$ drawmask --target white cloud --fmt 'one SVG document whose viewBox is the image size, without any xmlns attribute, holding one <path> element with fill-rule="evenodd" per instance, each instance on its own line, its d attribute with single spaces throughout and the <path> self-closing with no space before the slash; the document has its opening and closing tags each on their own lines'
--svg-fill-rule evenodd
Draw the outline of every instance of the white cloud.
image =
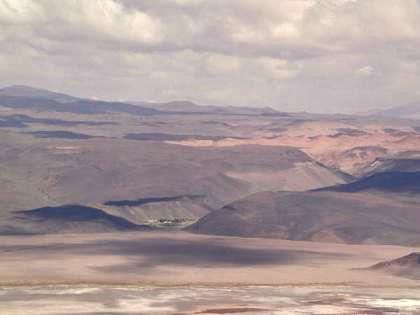
<svg viewBox="0 0 420 315">
<path fill-rule="evenodd" d="M 210 54 L 205 57 L 206 70 L 211 73 L 215 74 L 224 75 L 230 72 L 239 70 L 243 65 L 243 60 L 237 57 L 218 54 Z"/>
<path fill-rule="evenodd" d="M 357 69 L 356 74 L 359 76 L 364 77 L 368 77 L 374 74 L 375 70 L 372 66 L 368 65 L 369 66 L 360 67 L 362 68 Z"/>
<path fill-rule="evenodd" d="M 264 72 L 266 77 L 271 79 L 278 80 L 282 80 L 289 79 L 295 77 L 299 73 L 300 67 L 299 65 L 295 64 L 283 59 L 277 59 L 265 57 L 257 59 L 257 66 L 260 66 Z"/>
<path fill-rule="evenodd" d="M 108 36 L 112 39 L 125 41 L 142 42 L 149 44 L 155 44 L 162 40 L 162 33 L 160 21 L 138 10 L 129 10 L 119 3 L 112 0 L 80 0 L 74 1 L 55 2 L 61 7 L 56 9 L 57 14 L 61 19 L 69 24 L 69 28 L 73 25 L 78 25 L 83 32 L 93 32 L 99 35 Z"/>
<path fill-rule="evenodd" d="M 5 25 L 31 23 L 42 20 L 44 17 L 44 8 L 38 4 L 34 1 L 30 0 L 0 0 L 0 24 L 7 24 Z"/>
</svg>

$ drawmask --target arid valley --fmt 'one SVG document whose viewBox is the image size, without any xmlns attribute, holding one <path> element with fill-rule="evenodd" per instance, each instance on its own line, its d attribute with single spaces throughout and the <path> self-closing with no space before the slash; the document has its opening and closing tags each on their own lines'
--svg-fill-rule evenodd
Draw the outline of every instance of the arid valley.
<svg viewBox="0 0 420 315">
<path fill-rule="evenodd" d="M 420 0 L 0 0 L 0 315 L 420 315 Z"/>
<path fill-rule="evenodd" d="M 1 116 L 1 231 L 0 298 L 5 314 L 20 314 L 39 302 L 39 314 L 293 314 L 411 314 L 419 308 L 420 250 L 420 145 L 420 121 L 382 115 L 353 116 L 279 112 L 267 109 L 217 108 L 186 103 L 171 105 L 172 111 L 159 104 L 134 105 L 80 100 L 43 90 L 19 86 L 0 90 Z M 194 303 L 179 302 L 193 297 L 200 295 Z M 254 299 L 243 298 L 253 292 L 259 292 Z M 88 111 L 78 106 L 79 102 L 87 102 Z M 108 295 L 115 296 L 113 302 L 108 302 Z M 156 294 L 165 298 L 154 300 Z"/>
</svg>

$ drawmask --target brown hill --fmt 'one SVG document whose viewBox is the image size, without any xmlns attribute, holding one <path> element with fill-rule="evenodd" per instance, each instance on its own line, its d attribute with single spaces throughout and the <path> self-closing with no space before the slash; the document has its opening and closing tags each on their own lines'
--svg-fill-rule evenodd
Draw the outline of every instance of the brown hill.
<svg viewBox="0 0 420 315">
<path fill-rule="evenodd" d="M 117 216 L 111 215 L 100 209 L 96 208 L 77 205 L 65 205 L 54 207 L 45 207 L 31 210 L 19 211 L 14 213 L 14 217 L 15 227 L 11 227 L 6 225 L 0 226 L 0 234 L 37 234 L 60 233 L 74 233 L 97 232 L 127 231 L 142 230 L 150 230 L 150 227 L 143 226 L 135 224 L 123 218 Z"/>
<path fill-rule="evenodd" d="M 133 200 L 115 200 L 107 201 L 104 205 L 106 210 L 111 213 L 122 216 L 133 223 L 144 224 L 171 226 L 185 226 L 195 221 L 199 218 L 209 213 L 212 209 L 205 204 L 205 196 L 193 195 L 180 195 L 178 196 L 141 198 Z"/>
<path fill-rule="evenodd" d="M 381 262 L 374 265 L 367 269 L 377 271 L 388 273 L 399 276 L 414 279 L 420 279 L 420 252 L 414 252 L 407 255 L 393 260 Z"/>
<path fill-rule="evenodd" d="M 151 141 L 139 141 L 122 139 L 100 138 L 81 140 L 49 138 L 32 139 L 5 136 L 0 151 L 0 162 L 4 171 L 0 175 L 0 205 L 2 209 L 0 216 L 13 211 L 43 207 L 53 204 L 77 204 L 99 206 L 110 200 L 135 200 L 151 198 L 161 198 L 160 202 L 146 205 L 123 207 L 109 204 L 105 211 L 140 224 L 146 224 L 149 220 L 172 219 L 196 220 L 210 210 L 219 208 L 226 204 L 255 192 L 269 188 L 275 190 L 304 190 L 342 183 L 346 180 L 342 175 L 319 164 L 298 149 L 288 147 L 249 145 L 215 148 L 196 148 Z M 167 200 L 174 196 L 201 196 L 199 201 L 194 198 L 184 198 L 180 200 Z"/>
<path fill-rule="evenodd" d="M 347 192 L 372 191 L 394 192 L 401 193 L 413 193 L 417 194 L 420 193 L 420 171 L 413 172 L 395 171 L 391 171 L 389 172 L 382 172 L 374 174 L 353 182 L 341 185 L 337 185 L 336 187 L 321 189 L 325 190 Z"/>
<path fill-rule="evenodd" d="M 395 201 L 392 196 L 362 192 L 354 193 L 348 193 L 328 191 L 312 191 L 299 193 L 281 192 L 266 192 L 258 193 L 230 204 L 221 209 L 210 213 L 188 228 L 192 232 L 198 233 L 252 237 L 264 237 L 284 239 L 350 243 L 354 244 L 365 243 L 392 244 L 420 244 L 420 215 L 419 210 L 420 202 L 414 198 L 409 201 L 399 199 Z"/>
</svg>

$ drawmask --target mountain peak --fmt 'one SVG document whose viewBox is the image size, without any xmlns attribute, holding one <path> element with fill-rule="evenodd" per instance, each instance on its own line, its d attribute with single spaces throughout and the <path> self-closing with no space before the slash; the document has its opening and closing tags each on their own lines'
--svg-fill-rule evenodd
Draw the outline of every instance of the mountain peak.
<svg viewBox="0 0 420 315">
<path fill-rule="evenodd" d="M 6 94 L 4 93 L 11 94 L 19 94 L 23 93 L 25 94 L 30 93 L 35 94 L 43 93 L 41 94 L 48 93 L 53 93 L 49 91 L 48 90 L 29 86 L 27 85 L 11 85 L 13 86 L 8 86 L 1 89 L 0 90 L 1 94 Z"/>
<path fill-rule="evenodd" d="M 413 252 L 409 254 L 399 258 L 393 260 L 381 262 L 374 265 L 369 268 L 371 269 L 375 269 L 375 270 L 388 268 L 393 267 L 419 267 L 420 269 L 420 252 Z"/>
<path fill-rule="evenodd" d="M 76 98 L 65 94 L 53 92 L 48 90 L 29 86 L 25 85 L 14 85 L 8 86 L 0 89 L 0 96 L 19 97 L 41 98 L 42 99 L 52 99 L 59 102 L 70 102 L 76 100 Z"/>
</svg>

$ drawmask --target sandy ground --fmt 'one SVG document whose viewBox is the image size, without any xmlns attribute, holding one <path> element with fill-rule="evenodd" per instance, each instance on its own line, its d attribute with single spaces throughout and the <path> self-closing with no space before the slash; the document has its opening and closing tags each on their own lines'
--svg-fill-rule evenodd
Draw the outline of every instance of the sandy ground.
<svg viewBox="0 0 420 315">
<path fill-rule="evenodd" d="M 131 233 L 83 235 L 8 236 L 0 237 L 0 285 L 60 284 L 131 284 L 172 286 L 177 285 L 207 285 L 211 286 L 266 285 L 347 285 L 393 287 L 410 287 L 417 286 L 419 282 L 369 271 L 351 270 L 355 268 L 366 267 L 381 261 L 399 257 L 420 249 L 394 246 L 330 244 L 267 239 L 205 236 L 179 232 L 168 232 L 150 233 L 135 232 Z"/>
</svg>

